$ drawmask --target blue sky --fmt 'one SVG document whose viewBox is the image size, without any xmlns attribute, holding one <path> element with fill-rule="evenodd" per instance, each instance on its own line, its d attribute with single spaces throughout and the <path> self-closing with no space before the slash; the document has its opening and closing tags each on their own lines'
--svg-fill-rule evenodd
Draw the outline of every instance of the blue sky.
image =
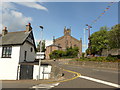
<svg viewBox="0 0 120 90">
<path fill-rule="evenodd" d="M 71 28 L 72 32 L 72 36 L 78 39 L 82 38 L 83 42 L 84 40 L 84 29 L 86 24 L 91 24 L 91 22 L 97 18 L 103 11 L 108 6 L 109 2 L 45 2 L 43 3 L 38 3 L 36 4 L 41 5 L 45 7 L 46 9 L 42 10 L 29 7 L 27 7 L 24 5 L 15 3 L 11 3 L 14 5 L 15 9 L 15 11 L 21 12 L 24 17 L 28 17 L 29 20 L 25 22 L 29 23 L 28 22 L 30 21 L 32 25 L 34 34 L 36 41 L 39 40 L 40 40 L 40 30 L 39 26 L 42 25 L 44 26 L 44 30 L 43 35 L 44 39 L 50 41 L 52 40 L 53 36 L 55 36 L 55 38 L 61 37 L 63 34 L 64 26 L 66 26 L 68 28 L 72 27 Z M 111 27 L 118 23 L 118 3 L 114 3 L 110 8 L 96 23 L 92 25 L 91 34 L 94 32 L 98 31 L 101 28 L 99 27 L 106 26 Z M 87 31 L 86 34 L 86 43 L 88 42 L 87 39 Z M 83 51 L 87 48 L 83 47 Z M 25 29 L 25 26 L 24 27 Z M 83 43 L 84 45 L 84 42 Z"/>
</svg>

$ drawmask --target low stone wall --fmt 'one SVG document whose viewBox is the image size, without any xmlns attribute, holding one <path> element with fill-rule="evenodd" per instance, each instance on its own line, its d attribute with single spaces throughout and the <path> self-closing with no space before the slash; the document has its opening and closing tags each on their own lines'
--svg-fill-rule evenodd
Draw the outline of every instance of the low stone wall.
<svg viewBox="0 0 120 90">
<path fill-rule="evenodd" d="M 42 63 L 46 63 L 52 66 L 51 74 L 49 75 L 51 75 L 50 79 L 57 79 L 61 77 L 62 77 L 62 69 L 56 66 L 54 62 L 52 61 L 54 60 L 45 60 L 43 61 L 42 62 Z"/>
<path fill-rule="evenodd" d="M 120 67 L 120 63 L 116 62 L 103 62 L 89 61 L 69 61 L 68 64 L 78 65 L 83 66 L 95 67 L 102 68 L 115 69 L 120 69 L 117 67 Z"/>
</svg>

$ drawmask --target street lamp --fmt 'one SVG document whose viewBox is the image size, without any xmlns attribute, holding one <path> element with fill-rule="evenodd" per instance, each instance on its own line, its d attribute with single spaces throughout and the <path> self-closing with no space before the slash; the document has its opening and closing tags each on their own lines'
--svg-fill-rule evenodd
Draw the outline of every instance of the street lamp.
<svg viewBox="0 0 120 90">
<path fill-rule="evenodd" d="M 88 32 L 88 38 L 89 42 L 88 45 L 89 51 L 89 55 L 91 55 L 91 45 L 90 32 L 90 28 L 91 28 L 93 27 L 87 24 L 85 25 L 89 28 L 87 28 Z"/>
<path fill-rule="evenodd" d="M 40 48 L 40 56 L 41 56 L 42 46 L 42 38 L 43 26 L 38 26 L 42 29 L 40 35 L 41 33 L 41 37 Z M 39 68 L 38 79 L 40 79 L 40 71 L 41 61 L 41 57 L 39 59 Z"/>
</svg>

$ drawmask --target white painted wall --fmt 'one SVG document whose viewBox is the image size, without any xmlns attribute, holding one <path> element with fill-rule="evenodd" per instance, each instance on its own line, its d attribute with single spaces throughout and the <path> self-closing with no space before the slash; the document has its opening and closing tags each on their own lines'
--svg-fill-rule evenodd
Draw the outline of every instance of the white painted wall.
<svg viewBox="0 0 120 90">
<path fill-rule="evenodd" d="M 26 42 L 22 45 L 21 44 L 20 51 L 20 62 L 24 62 L 24 52 L 27 51 L 27 59 L 25 60 L 30 61 L 34 61 L 35 59 L 35 53 L 34 46 L 33 46 L 30 44 Z M 32 53 L 31 51 L 31 46 L 33 49 Z"/>
<path fill-rule="evenodd" d="M 0 47 L 0 80 L 16 80 L 17 78 L 17 69 L 19 61 L 19 58 L 20 46 L 12 46 L 12 51 L 11 58 L 1 58 L 2 56 L 2 47 Z"/>
<path fill-rule="evenodd" d="M 26 43 L 23 44 L 25 45 L 17 46 L 12 46 L 12 49 L 11 58 L 2 58 L 2 47 L 0 47 L 0 80 L 16 80 L 17 78 L 17 70 L 19 63 L 19 62 L 23 62 L 24 60 L 24 52 L 26 49 L 27 53 L 27 59 L 25 60 L 30 61 L 34 61 L 35 59 L 35 52 L 34 47 L 26 42 Z M 30 49 L 32 46 L 33 50 L 31 53 Z"/>
<path fill-rule="evenodd" d="M 52 66 L 50 65 L 47 66 L 47 67 L 43 65 L 40 67 L 40 79 L 49 79 L 50 77 L 51 70 Z M 34 79 L 38 80 L 36 79 L 38 79 L 38 75 L 39 71 L 38 73 L 39 69 L 39 65 L 34 65 L 33 78 Z M 43 74 L 43 70 L 44 70 L 44 76 Z M 44 69 L 43 69 L 43 68 L 44 68 Z"/>
</svg>

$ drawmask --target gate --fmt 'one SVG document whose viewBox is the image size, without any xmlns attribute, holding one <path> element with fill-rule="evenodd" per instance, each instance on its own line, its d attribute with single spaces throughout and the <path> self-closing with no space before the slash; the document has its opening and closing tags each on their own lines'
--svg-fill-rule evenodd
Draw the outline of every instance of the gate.
<svg viewBox="0 0 120 90">
<path fill-rule="evenodd" d="M 33 65 L 20 65 L 20 77 L 19 75 L 20 79 L 33 79 Z"/>
</svg>

